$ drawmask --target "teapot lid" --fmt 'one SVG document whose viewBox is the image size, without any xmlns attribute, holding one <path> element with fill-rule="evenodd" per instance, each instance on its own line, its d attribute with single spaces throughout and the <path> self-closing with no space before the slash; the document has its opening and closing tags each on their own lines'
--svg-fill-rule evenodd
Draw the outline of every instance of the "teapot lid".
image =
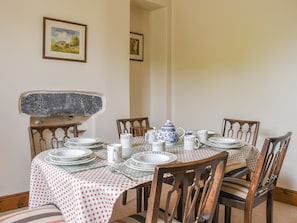
<svg viewBox="0 0 297 223">
<path fill-rule="evenodd" d="M 167 120 L 162 127 L 162 131 L 167 131 L 174 132 L 175 130 L 175 126 L 169 121 L 171 120 Z"/>
</svg>

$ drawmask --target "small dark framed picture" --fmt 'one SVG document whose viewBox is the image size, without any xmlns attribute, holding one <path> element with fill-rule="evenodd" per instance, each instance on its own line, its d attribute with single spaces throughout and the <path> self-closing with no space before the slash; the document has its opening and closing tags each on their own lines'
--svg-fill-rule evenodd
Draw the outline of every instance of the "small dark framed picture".
<svg viewBox="0 0 297 223">
<path fill-rule="evenodd" d="M 44 17 L 43 20 L 43 58 L 50 59 L 65 60 L 81 62 L 86 62 L 86 55 L 87 33 L 87 25 L 82 24 L 73 22 L 56 19 Z"/>
<path fill-rule="evenodd" d="M 130 32 L 130 60 L 143 61 L 144 49 L 144 35 L 142 34 Z"/>
</svg>

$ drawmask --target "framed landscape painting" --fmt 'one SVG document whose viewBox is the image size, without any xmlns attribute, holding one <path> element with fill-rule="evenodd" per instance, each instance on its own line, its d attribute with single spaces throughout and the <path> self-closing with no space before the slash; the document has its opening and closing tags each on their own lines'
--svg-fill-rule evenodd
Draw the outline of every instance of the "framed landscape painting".
<svg viewBox="0 0 297 223">
<path fill-rule="evenodd" d="M 130 32 L 130 60 L 143 61 L 144 45 L 144 35 L 142 34 Z"/>
<path fill-rule="evenodd" d="M 87 25 L 66 21 L 51 18 L 43 17 L 43 58 L 50 59 L 65 60 L 81 62 L 86 62 L 86 49 Z"/>
</svg>

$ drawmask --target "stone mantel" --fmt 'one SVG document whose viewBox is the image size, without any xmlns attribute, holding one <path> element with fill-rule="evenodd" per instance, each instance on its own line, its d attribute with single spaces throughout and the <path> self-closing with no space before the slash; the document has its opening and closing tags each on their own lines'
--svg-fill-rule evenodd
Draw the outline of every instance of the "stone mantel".
<svg viewBox="0 0 297 223">
<path fill-rule="evenodd" d="M 21 114 L 27 115 L 31 117 L 41 117 L 64 116 L 91 116 L 99 112 L 103 112 L 105 103 L 104 97 L 100 94 L 96 93 L 75 91 L 29 91 L 21 94 L 19 101 L 19 110 Z"/>
<path fill-rule="evenodd" d="M 71 123 L 78 122 L 82 123 L 87 120 L 92 116 L 97 115 L 105 111 L 105 98 L 102 94 L 90 92 L 78 91 L 49 91 L 41 90 L 39 91 L 30 91 L 22 93 L 19 98 L 19 112 L 23 115 L 30 116 L 30 126 L 51 125 L 55 125 L 58 123 Z"/>
</svg>

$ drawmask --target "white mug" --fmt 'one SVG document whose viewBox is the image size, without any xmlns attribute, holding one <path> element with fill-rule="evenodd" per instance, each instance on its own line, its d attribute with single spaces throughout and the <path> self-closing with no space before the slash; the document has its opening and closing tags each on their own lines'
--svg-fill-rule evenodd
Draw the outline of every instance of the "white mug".
<svg viewBox="0 0 297 223">
<path fill-rule="evenodd" d="M 197 135 L 199 139 L 200 142 L 204 144 L 205 144 L 205 143 L 208 139 L 208 130 L 199 130 L 198 132 L 197 130 Z"/>
<path fill-rule="evenodd" d="M 194 135 L 188 135 L 184 136 L 184 149 L 187 150 L 192 150 L 196 149 L 200 147 L 200 142 L 198 138 Z"/>
<path fill-rule="evenodd" d="M 149 144 L 153 144 L 151 143 L 156 140 L 156 135 L 155 130 L 148 130 L 145 134 L 145 142 L 146 140 Z"/>
<path fill-rule="evenodd" d="M 121 144 L 108 144 L 107 147 L 107 159 L 109 163 L 117 163 L 122 161 L 122 148 Z"/>
<path fill-rule="evenodd" d="M 130 133 L 124 133 L 120 135 L 120 140 L 122 147 L 122 158 L 128 158 L 130 156 L 132 145 L 132 134 Z"/>
<path fill-rule="evenodd" d="M 161 140 L 156 140 L 152 141 L 152 151 L 165 151 L 165 141 Z"/>
</svg>

